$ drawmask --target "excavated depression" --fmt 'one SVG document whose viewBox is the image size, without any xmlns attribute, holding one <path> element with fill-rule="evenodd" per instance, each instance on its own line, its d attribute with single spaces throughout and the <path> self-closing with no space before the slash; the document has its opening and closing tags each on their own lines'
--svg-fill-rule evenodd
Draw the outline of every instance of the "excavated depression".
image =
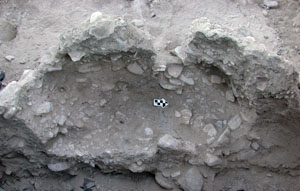
<svg viewBox="0 0 300 191">
<path fill-rule="evenodd" d="M 300 144 L 297 138 L 298 130 L 292 123 L 286 123 L 289 127 L 283 125 L 289 112 L 298 110 L 299 93 L 294 68 L 256 42 L 254 38 L 236 35 L 230 29 L 212 24 L 205 18 L 195 20 L 192 25 L 191 32 L 186 41 L 163 60 L 158 59 L 159 52 L 154 51 L 149 34 L 136 28 L 120 17 L 113 18 L 96 11 L 83 25 L 67 32 L 60 37 L 61 43 L 58 48 L 54 48 L 41 60 L 41 64 L 37 69 L 25 71 L 19 82 L 12 82 L 0 92 L 1 120 L 1 130 L 5 131 L 10 125 L 8 140 L 0 139 L 1 143 L 8 142 L 15 146 L 10 156 L 8 150 L 0 152 L 1 160 L 0 168 L 8 175 L 14 174 L 23 177 L 25 171 L 33 176 L 52 172 L 76 175 L 83 163 L 91 167 L 99 167 L 103 172 L 128 171 L 138 173 L 149 172 L 155 175 L 156 182 L 165 189 L 181 188 L 188 191 L 211 190 L 213 186 L 214 178 L 222 180 L 230 168 L 244 173 L 243 169 L 256 169 L 258 173 L 269 171 L 298 176 L 299 154 L 296 150 Z M 28 169 L 19 168 L 9 162 L 9 158 L 29 155 L 36 159 L 37 152 L 41 154 L 41 159 L 33 160 L 28 156 Z M 154 106 L 153 100 L 163 98 L 169 103 L 165 108 Z M 281 122 L 266 120 L 266 115 L 280 117 Z M 14 137 L 10 131 L 15 128 L 21 130 Z M 45 171 L 34 173 L 37 166 Z"/>
</svg>

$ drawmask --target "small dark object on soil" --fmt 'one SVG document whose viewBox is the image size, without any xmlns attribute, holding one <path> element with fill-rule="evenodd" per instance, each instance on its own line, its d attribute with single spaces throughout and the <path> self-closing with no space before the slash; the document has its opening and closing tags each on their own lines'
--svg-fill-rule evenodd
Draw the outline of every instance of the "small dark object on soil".
<svg viewBox="0 0 300 191">
<path fill-rule="evenodd" d="M 0 90 L 2 87 L 2 81 L 3 81 L 5 77 L 5 73 L 6 72 L 2 71 L 0 73 Z"/>
<path fill-rule="evenodd" d="M 84 191 L 94 191 L 91 189 L 96 187 L 96 186 L 94 181 L 84 178 L 84 181 L 82 186 L 79 187 Z"/>
</svg>

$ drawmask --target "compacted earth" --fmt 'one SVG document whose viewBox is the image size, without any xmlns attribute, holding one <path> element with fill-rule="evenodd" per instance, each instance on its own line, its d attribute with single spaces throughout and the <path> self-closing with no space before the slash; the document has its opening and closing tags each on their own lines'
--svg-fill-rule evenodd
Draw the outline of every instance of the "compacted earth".
<svg viewBox="0 0 300 191">
<path fill-rule="evenodd" d="M 174 0 L 47 0 L 0 0 L 0 70 L 5 72 L 0 94 L 0 191 L 50 191 L 54 190 L 93 191 L 158 191 L 163 190 L 208 191 L 300 191 L 300 112 L 299 103 L 300 19 L 300 2 L 295 0 L 214 0 L 188 0 L 184 1 Z"/>
</svg>

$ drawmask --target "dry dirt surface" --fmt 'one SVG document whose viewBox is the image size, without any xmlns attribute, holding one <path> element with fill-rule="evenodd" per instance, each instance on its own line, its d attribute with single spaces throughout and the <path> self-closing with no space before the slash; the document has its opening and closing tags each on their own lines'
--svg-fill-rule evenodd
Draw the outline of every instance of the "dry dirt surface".
<svg viewBox="0 0 300 191">
<path fill-rule="evenodd" d="M 0 70 L 7 72 L 0 93 L 0 191 L 42 191 L 46 190 L 103 191 L 158 191 L 162 190 L 213 191 L 300 191 L 300 128 L 300 120 L 298 77 L 300 55 L 300 2 L 295 0 L 214 0 L 85 0 L 47 0 L 0 0 Z"/>
</svg>

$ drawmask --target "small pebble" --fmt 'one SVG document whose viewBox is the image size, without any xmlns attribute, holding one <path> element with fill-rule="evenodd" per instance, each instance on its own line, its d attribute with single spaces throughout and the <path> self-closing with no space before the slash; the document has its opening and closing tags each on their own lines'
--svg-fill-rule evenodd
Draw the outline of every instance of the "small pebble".
<svg viewBox="0 0 300 191">
<path fill-rule="evenodd" d="M 8 55 L 4 57 L 6 60 L 10 62 L 15 59 L 15 57 L 11 55 Z"/>
</svg>

